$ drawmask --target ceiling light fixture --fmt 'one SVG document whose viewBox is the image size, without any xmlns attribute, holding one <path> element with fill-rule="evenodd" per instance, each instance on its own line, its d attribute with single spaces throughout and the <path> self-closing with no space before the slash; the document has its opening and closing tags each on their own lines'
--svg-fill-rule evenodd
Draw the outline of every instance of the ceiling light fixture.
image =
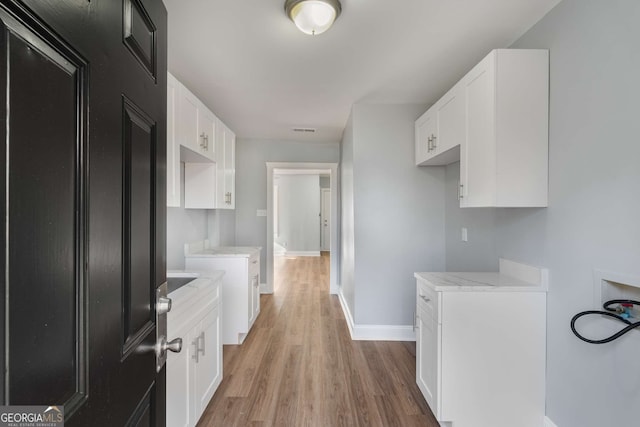
<svg viewBox="0 0 640 427">
<path fill-rule="evenodd" d="M 339 0 L 285 0 L 285 10 L 287 15 L 302 32 L 311 35 L 318 35 L 328 30 L 341 13 L 341 5 Z"/>
</svg>

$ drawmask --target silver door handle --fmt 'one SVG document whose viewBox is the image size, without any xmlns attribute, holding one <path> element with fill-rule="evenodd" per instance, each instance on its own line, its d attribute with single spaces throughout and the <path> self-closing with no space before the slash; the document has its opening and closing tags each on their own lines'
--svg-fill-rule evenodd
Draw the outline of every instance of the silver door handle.
<svg viewBox="0 0 640 427">
<path fill-rule="evenodd" d="M 180 353 L 182 349 L 182 338 L 176 338 L 168 342 L 165 342 L 165 346 L 164 344 L 165 351 L 168 350 L 175 353 Z"/>
<path fill-rule="evenodd" d="M 205 133 L 203 131 L 200 135 L 201 140 L 200 145 L 201 148 L 204 148 Z"/>
<path fill-rule="evenodd" d="M 194 347 L 194 354 L 192 355 L 192 359 L 194 359 L 196 363 L 199 363 L 199 343 L 200 337 L 197 337 L 192 343 L 192 344 Z"/>
<path fill-rule="evenodd" d="M 177 338 L 172 340 L 168 342 L 165 336 L 162 336 L 156 344 L 156 354 L 158 358 L 164 358 L 167 351 L 171 351 L 175 353 L 181 352 L 182 348 L 182 338 Z"/>
<path fill-rule="evenodd" d="M 436 142 L 437 138 L 435 135 L 432 135 L 432 150 L 436 150 L 437 146 Z"/>
<path fill-rule="evenodd" d="M 202 331 L 198 338 L 198 351 L 202 353 L 202 356 L 205 356 L 205 333 L 206 332 Z M 202 342 L 202 346 L 201 348 L 199 344 L 200 340 Z"/>
<path fill-rule="evenodd" d="M 464 193 L 463 195 L 464 190 L 464 186 L 463 184 L 459 184 L 458 195 L 459 199 L 463 199 L 464 197 Z"/>
<path fill-rule="evenodd" d="M 432 139 L 430 136 L 427 141 L 427 144 L 428 152 L 431 152 L 432 150 L 431 144 L 432 140 Z"/>
<path fill-rule="evenodd" d="M 426 296 L 422 295 L 419 296 L 426 302 L 430 302 L 431 300 L 430 298 L 426 298 Z"/>
</svg>

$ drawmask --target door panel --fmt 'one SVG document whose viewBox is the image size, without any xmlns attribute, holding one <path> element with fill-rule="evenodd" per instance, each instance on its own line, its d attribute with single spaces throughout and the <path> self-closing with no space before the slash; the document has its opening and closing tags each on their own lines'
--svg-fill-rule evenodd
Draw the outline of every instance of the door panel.
<svg viewBox="0 0 640 427">
<path fill-rule="evenodd" d="M 152 119 L 125 98 L 124 103 L 124 159 L 125 163 L 124 174 L 124 227 L 125 235 L 123 247 L 125 275 L 123 283 L 125 340 L 123 354 L 127 354 L 148 334 L 153 330 L 155 319 L 153 309 L 155 299 L 153 281 L 153 244 L 155 224 L 153 206 L 153 188 L 155 172 L 155 125 Z"/>
<path fill-rule="evenodd" d="M 14 404 L 28 403 L 34 399 L 43 402 L 67 403 L 81 391 L 77 386 L 84 354 L 78 354 L 75 344 L 84 342 L 81 324 L 84 313 L 79 310 L 78 298 L 84 285 L 82 274 L 83 247 L 75 242 L 82 237 L 85 212 L 83 206 L 82 173 L 76 173 L 75 165 L 83 156 L 83 141 L 77 133 L 76 124 L 80 117 L 83 103 L 78 85 L 81 64 L 72 65 L 55 50 L 30 44 L 22 37 L 32 37 L 31 33 L 20 28 L 9 29 L 5 26 L 3 31 L 7 48 L 5 60 L 10 66 L 8 84 L 10 115 L 6 114 L 9 130 L 9 154 L 8 211 L 9 229 L 7 242 L 9 247 L 8 268 L 9 326 L 14 333 L 9 334 L 9 394 Z M 34 251 L 50 255 L 44 257 L 34 256 Z"/>
<path fill-rule="evenodd" d="M 3 353 L 8 370 L 3 376 L 2 399 L 4 404 L 64 404 L 66 426 L 165 425 L 165 369 L 156 372 L 154 290 L 165 281 L 166 203 L 166 11 L 161 0 L 101 0 L 65 2 L 36 0 L 6 1 L 0 5 L 0 60 L 5 61 L 0 68 L 0 103 L 6 122 L 1 128 L 9 148 L 0 149 L 2 198 L 0 202 L 2 217 L 10 226 L 0 228 L 3 238 L 1 262 Z M 5 28 L 29 27 L 28 37 Z"/>
</svg>

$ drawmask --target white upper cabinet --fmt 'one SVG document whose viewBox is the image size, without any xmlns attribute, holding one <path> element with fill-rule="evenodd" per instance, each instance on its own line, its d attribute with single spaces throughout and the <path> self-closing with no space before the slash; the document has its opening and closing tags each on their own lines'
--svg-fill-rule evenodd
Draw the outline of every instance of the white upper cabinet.
<svg viewBox="0 0 640 427">
<path fill-rule="evenodd" d="M 215 162 L 215 117 L 199 99 L 183 85 L 180 85 L 180 115 L 179 140 L 180 144 L 193 151 L 205 157 L 208 161 Z"/>
<path fill-rule="evenodd" d="M 546 207 L 548 203 L 548 141 L 549 63 L 548 50 L 518 50 L 504 49 L 493 51 L 465 77 L 466 121 L 466 143 L 462 145 L 460 203 L 462 207 Z"/>
<path fill-rule="evenodd" d="M 445 165 L 459 160 L 459 148 L 465 138 L 464 119 L 465 114 L 464 93 L 460 83 L 453 88 L 423 115 L 416 122 L 416 164 L 422 166 Z"/>
<path fill-rule="evenodd" d="M 179 207 L 181 202 L 180 167 L 180 144 L 176 142 L 176 119 L 179 82 L 170 74 L 168 74 L 167 85 L 167 207 Z"/>
<path fill-rule="evenodd" d="M 198 148 L 202 154 L 213 161 L 217 160 L 215 152 L 216 148 L 215 140 L 216 132 L 216 116 L 202 104 L 198 110 Z"/>
<path fill-rule="evenodd" d="M 218 120 L 218 127 L 216 137 L 217 164 L 218 168 L 217 181 L 217 209 L 235 209 L 235 150 L 236 138 L 234 133 L 225 125 Z"/>
<path fill-rule="evenodd" d="M 418 145 L 424 146 L 424 136 L 418 132 L 421 117 L 416 122 L 416 164 L 421 165 L 445 165 L 459 160 L 461 169 L 459 195 L 461 207 L 546 207 L 548 202 L 548 131 L 549 65 L 548 50 L 500 49 L 493 51 L 476 66 L 451 90 L 430 109 L 432 117 L 436 117 L 436 131 L 427 142 L 427 156 L 423 158 L 418 157 Z"/>
<path fill-rule="evenodd" d="M 185 175 L 184 190 L 184 207 L 198 209 L 235 209 L 235 134 L 206 107 L 200 100 L 174 77 L 168 73 L 167 122 L 167 207 L 179 207 L 181 203 L 180 162 L 184 162 Z"/>
<path fill-rule="evenodd" d="M 419 118 L 415 123 L 415 143 L 416 165 L 427 165 L 429 160 L 432 158 L 431 151 L 431 145 L 433 138 L 437 133 L 437 130 L 435 114 L 435 109 L 432 107 Z"/>
</svg>

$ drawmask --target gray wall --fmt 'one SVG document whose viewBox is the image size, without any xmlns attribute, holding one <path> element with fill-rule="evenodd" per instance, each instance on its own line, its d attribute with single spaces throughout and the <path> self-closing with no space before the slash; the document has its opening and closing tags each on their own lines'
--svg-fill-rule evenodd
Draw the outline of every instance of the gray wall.
<svg viewBox="0 0 640 427">
<path fill-rule="evenodd" d="M 212 246 L 235 246 L 235 210 L 226 209 L 222 210 L 207 210 L 207 220 L 208 238 Z"/>
<path fill-rule="evenodd" d="M 445 267 L 445 207 L 444 190 L 445 168 L 416 168 L 414 162 L 414 122 L 427 108 L 423 105 L 376 105 L 356 104 L 353 108 L 353 209 L 355 308 L 353 315 L 356 324 L 390 325 L 412 325 L 415 302 L 415 281 L 413 274 L 417 271 L 442 271 Z M 344 203 L 351 194 L 343 194 Z"/>
<path fill-rule="evenodd" d="M 496 238 L 495 233 L 496 209 L 486 208 L 460 209 L 457 196 L 460 174 L 460 163 L 458 162 L 446 167 L 446 182 L 445 186 L 446 198 L 446 271 L 498 271 L 498 258 L 496 254 Z M 468 229 L 468 242 L 462 242 L 461 234 L 462 226 Z"/>
<path fill-rule="evenodd" d="M 279 197 L 279 235 L 273 239 L 288 251 L 299 252 L 320 251 L 320 221 L 319 217 L 320 209 L 320 183 L 318 175 L 274 175 L 274 185 L 278 185 Z"/>
<path fill-rule="evenodd" d="M 593 288 L 595 269 L 640 277 L 640 200 L 637 196 L 640 185 L 640 106 L 640 87 L 637 83 L 640 67 L 640 3 L 636 0 L 564 0 L 516 43 L 513 48 L 550 48 L 550 201 L 547 209 L 497 209 L 492 212 L 472 209 L 463 213 L 447 204 L 447 241 L 464 224 L 471 224 L 469 239 L 474 240 L 474 230 L 485 225 L 490 229 L 495 225 L 494 236 L 479 236 L 479 242 L 488 241 L 488 247 L 474 244 L 464 249 L 453 243 L 447 245 L 447 267 L 464 267 L 470 261 L 480 268 L 492 269 L 495 264 L 486 253 L 493 250 L 497 256 L 550 268 L 550 291 L 548 297 L 547 416 L 560 427 L 597 427 L 613 425 L 620 419 L 637 425 L 640 402 L 640 385 L 638 359 L 640 352 L 640 331 L 633 331 L 621 339 L 607 345 L 588 345 L 572 335 L 568 324 L 575 313 L 594 307 Z M 599 336 L 605 336 L 612 326 L 601 318 L 582 323 L 585 335 L 605 327 Z M 447 200 L 451 201 L 456 190 L 447 185 Z M 457 165 L 448 166 L 447 176 L 456 174 Z"/>
<path fill-rule="evenodd" d="M 167 270 L 180 270 L 184 269 L 184 244 L 196 241 L 200 241 L 208 238 L 207 221 L 207 210 L 199 209 L 185 209 L 181 207 L 169 207 L 167 210 Z M 184 206 L 184 163 L 181 163 L 181 206 Z"/>
<path fill-rule="evenodd" d="M 238 139 L 236 147 L 236 207 L 235 214 L 236 230 L 235 234 L 236 244 L 240 246 L 259 246 L 263 248 L 261 252 L 261 277 L 266 278 L 266 217 L 258 217 L 255 212 L 259 209 L 266 209 L 267 201 L 266 162 L 316 162 L 337 163 L 339 159 L 339 143 L 317 143 L 290 141 L 258 140 L 252 139 Z"/>
<path fill-rule="evenodd" d="M 180 270 L 184 269 L 184 244 L 196 241 L 201 241 L 208 238 L 207 229 L 207 211 L 199 209 L 188 209 L 173 207 L 167 208 L 167 270 Z"/>
<path fill-rule="evenodd" d="M 330 188 L 330 177 L 326 176 L 320 176 L 320 188 Z"/>
<path fill-rule="evenodd" d="M 168 207 L 167 212 L 167 270 L 184 270 L 184 244 L 208 239 L 213 246 L 235 246 L 235 210 L 219 210 L 185 209 L 181 207 Z M 181 206 L 184 206 L 184 163 L 181 163 Z"/>
</svg>

